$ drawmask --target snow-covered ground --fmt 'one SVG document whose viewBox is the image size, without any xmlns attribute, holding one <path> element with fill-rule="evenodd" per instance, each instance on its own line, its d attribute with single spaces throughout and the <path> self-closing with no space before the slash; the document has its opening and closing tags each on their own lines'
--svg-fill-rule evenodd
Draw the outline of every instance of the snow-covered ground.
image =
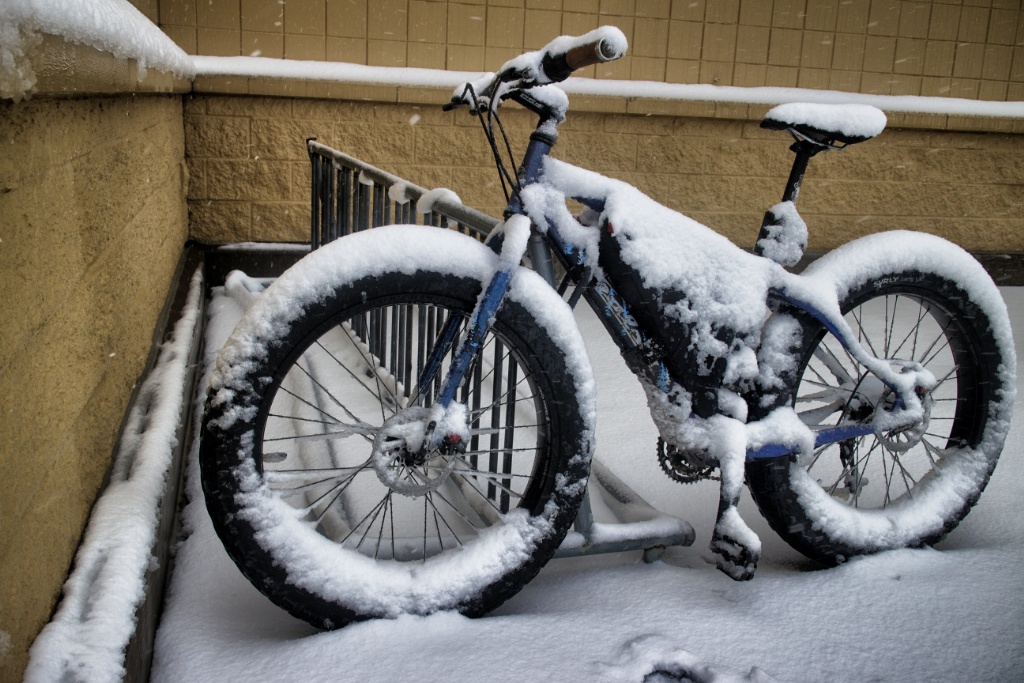
<svg viewBox="0 0 1024 683">
<path fill-rule="evenodd" d="M 195 450 L 191 457 L 185 525 L 189 534 L 178 551 L 171 593 L 157 638 L 154 682 L 203 681 L 569 681 L 642 681 L 653 669 L 687 670 L 694 681 L 1019 681 L 1024 669 L 1024 538 L 1017 485 L 1024 480 L 1024 404 L 1020 404 L 998 468 L 975 510 L 938 548 L 888 552 L 824 570 L 811 564 L 777 538 L 747 499 L 740 509 L 763 540 L 763 557 L 754 581 L 737 584 L 715 569 L 708 545 L 718 500 L 716 483 L 683 486 L 670 482 L 658 469 L 655 453 L 656 431 L 646 411 L 644 396 L 592 315 L 581 309 L 578 314 L 598 381 L 598 455 L 613 471 L 662 510 L 691 521 L 698 533 L 694 547 L 669 549 L 661 562 L 645 566 L 638 552 L 553 561 L 522 592 L 487 617 L 473 620 L 451 613 L 361 623 L 333 632 L 317 632 L 273 605 L 241 576 L 217 540 L 198 491 Z M 236 298 L 220 295 L 212 306 L 206 353 L 214 353 L 243 309 L 244 292 Z M 1024 288 L 1005 288 L 1020 357 L 1024 359 Z"/>
</svg>

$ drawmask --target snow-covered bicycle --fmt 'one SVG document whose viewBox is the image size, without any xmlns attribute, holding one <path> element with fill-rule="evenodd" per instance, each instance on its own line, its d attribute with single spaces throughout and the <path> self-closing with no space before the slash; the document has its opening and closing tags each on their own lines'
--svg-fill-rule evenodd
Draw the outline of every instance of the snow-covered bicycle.
<svg viewBox="0 0 1024 683">
<path fill-rule="evenodd" d="M 621 57 L 627 46 L 621 31 L 605 27 L 580 38 L 560 38 L 457 90 L 448 108 L 467 107 L 482 120 L 510 199 L 504 221 L 485 244 L 447 229 L 395 225 L 346 236 L 306 256 L 258 297 L 221 352 L 210 382 L 201 452 L 202 480 L 212 521 L 229 554 L 256 587 L 295 615 L 327 629 L 359 619 L 448 610 L 483 615 L 520 590 L 561 546 L 587 490 L 596 419 L 593 376 L 572 309 L 582 299 L 593 309 L 644 388 L 660 437 L 656 452 L 666 473 L 680 483 L 720 476 L 722 494 L 711 544 L 720 568 L 737 580 L 753 576 L 761 544 L 735 510 L 745 480 L 762 514 L 785 540 L 812 559 L 834 564 L 854 555 L 937 542 L 955 527 L 976 501 L 992 473 L 1007 432 L 1015 390 L 1015 355 L 1005 305 L 985 270 L 961 248 L 929 235 L 893 231 L 858 239 L 822 257 L 798 276 L 785 269 L 802 257 L 808 232 L 794 205 L 808 160 L 817 153 L 866 141 L 885 128 L 883 112 L 868 106 L 782 105 L 770 111 L 761 125 L 791 133 L 796 160 L 782 202 L 766 213 L 754 254 L 623 184 L 550 157 L 568 101 L 555 84 L 580 67 Z M 507 171 L 498 143 L 510 150 L 497 114 L 505 100 L 515 101 L 540 117 L 520 165 Z"/>
</svg>

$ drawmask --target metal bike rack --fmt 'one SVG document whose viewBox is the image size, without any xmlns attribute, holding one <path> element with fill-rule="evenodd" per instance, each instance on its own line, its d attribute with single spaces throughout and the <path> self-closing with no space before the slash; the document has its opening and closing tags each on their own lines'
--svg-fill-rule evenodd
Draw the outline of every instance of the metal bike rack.
<svg viewBox="0 0 1024 683">
<path fill-rule="evenodd" d="M 311 165 L 311 249 L 315 249 L 347 234 L 394 223 L 439 226 L 444 225 L 482 241 L 499 224 L 498 220 L 466 206 L 450 197 L 440 197 L 431 203 L 431 212 L 420 214 L 415 207 L 428 190 L 311 139 L 306 143 Z M 571 531 L 554 557 L 570 557 L 612 552 L 643 550 L 646 563 L 656 561 L 667 546 L 690 546 L 694 540 L 694 530 L 688 522 L 659 512 L 595 458 L 587 492 Z M 617 521 L 610 524 L 595 522 L 591 500 L 596 491 Z"/>
<path fill-rule="evenodd" d="M 446 222 L 449 227 L 483 241 L 500 221 L 446 197 L 441 197 L 432 202 L 432 211 L 424 214 L 416 212 L 416 205 L 428 190 L 322 144 L 310 138 L 306 143 L 312 167 L 311 198 L 311 249 L 316 249 L 344 235 L 389 224 L 416 224 L 439 226 Z M 402 189 L 403 201 L 393 199 L 390 192 L 397 184 Z"/>
</svg>

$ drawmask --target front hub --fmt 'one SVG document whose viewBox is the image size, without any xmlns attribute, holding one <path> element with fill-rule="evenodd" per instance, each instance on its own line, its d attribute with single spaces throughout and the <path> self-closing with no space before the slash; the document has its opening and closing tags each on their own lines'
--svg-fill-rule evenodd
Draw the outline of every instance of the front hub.
<svg viewBox="0 0 1024 683">
<path fill-rule="evenodd" d="M 436 422 L 432 418 L 435 412 L 428 408 L 414 407 L 402 411 L 388 419 L 377 433 L 372 446 L 372 463 L 379 480 L 392 491 L 410 497 L 422 496 L 440 487 L 458 463 L 458 451 L 448 454 L 449 449 L 444 453 L 438 448 L 430 446 Z"/>
</svg>

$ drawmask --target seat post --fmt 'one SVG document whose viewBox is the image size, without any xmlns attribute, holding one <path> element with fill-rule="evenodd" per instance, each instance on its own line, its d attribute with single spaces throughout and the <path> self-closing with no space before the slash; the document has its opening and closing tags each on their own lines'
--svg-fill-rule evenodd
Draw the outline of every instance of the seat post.
<svg viewBox="0 0 1024 683">
<path fill-rule="evenodd" d="M 785 266 L 793 266 L 798 262 L 806 248 L 806 227 L 798 216 L 795 223 L 790 213 L 796 209 L 787 210 L 777 207 L 778 211 L 770 209 L 764 215 L 754 248 L 754 253 L 771 259 Z M 790 132 L 796 140 L 789 149 L 796 154 L 782 199 L 783 204 L 789 202 L 795 205 L 810 158 L 823 151 L 827 151 L 832 148 L 831 141 L 822 143 L 797 134 L 790 128 Z"/>
<path fill-rule="evenodd" d="M 783 195 L 783 201 L 791 201 L 795 203 L 799 194 L 801 183 L 811 157 L 823 151 L 827 151 L 830 147 L 805 139 L 798 139 L 790 148 L 796 155 Z"/>
</svg>

